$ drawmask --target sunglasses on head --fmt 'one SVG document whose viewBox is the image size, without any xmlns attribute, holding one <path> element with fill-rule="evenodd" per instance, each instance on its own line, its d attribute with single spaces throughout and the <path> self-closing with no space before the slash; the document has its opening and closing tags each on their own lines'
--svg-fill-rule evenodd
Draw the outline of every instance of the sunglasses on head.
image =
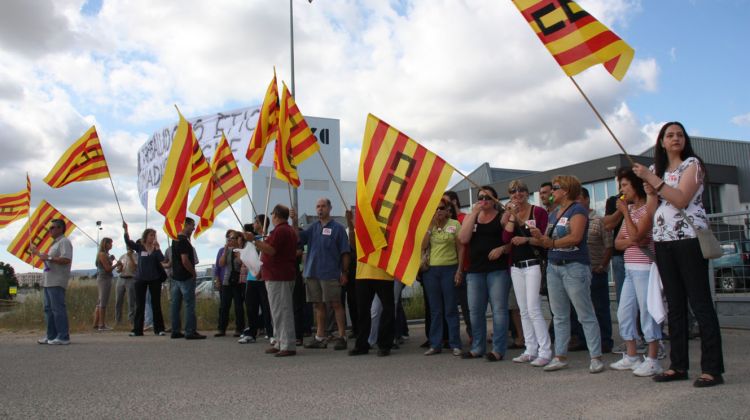
<svg viewBox="0 0 750 420">
<path fill-rule="evenodd" d="M 510 194 L 514 194 L 518 192 L 524 193 L 522 192 L 528 192 L 528 190 L 524 188 L 517 188 L 513 189 L 509 189 L 508 192 Z"/>
</svg>

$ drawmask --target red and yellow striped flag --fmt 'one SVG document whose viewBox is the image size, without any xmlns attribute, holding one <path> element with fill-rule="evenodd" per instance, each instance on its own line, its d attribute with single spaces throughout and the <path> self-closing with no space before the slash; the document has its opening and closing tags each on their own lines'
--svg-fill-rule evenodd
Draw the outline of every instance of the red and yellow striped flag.
<svg viewBox="0 0 750 420">
<path fill-rule="evenodd" d="M 30 208 L 30 203 L 31 187 L 29 178 L 27 174 L 27 188 L 16 193 L 4 194 L 0 194 L 0 229 L 5 227 L 14 221 L 27 216 Z"/>
<path fill-rule="evenodd" d="M 58 161 L 44 180 L 49 185 L 54 188 L 59 188 L 73 182 L 101 179 L 106 178 L 110 176 L 104 154 L 94 125 L 89 130 L 70 147 L 66 151 Z"/>
<path fill-rule="evenodd" d="M 183 227 L 186 216 L 187 199 L 190 188 L 204 181 L 210 174 L 210 169 L 192 129 L 191 125 L 178 110 L 180 120 L 172 142 L 163 177 L 160 184 L 156 200 L 156 208 L 158 212 L 165 216 L 164 230 L 172 239 L 176 239 Z"/>
<path fill-rule="evenodd" d="M 382 269 L 409 286 L 416 278 L 420 263 L 421 245 L 435 211 L 453 173 L 454 169 L 442 159 L 399 131 L 370 114 L 367 119 L 357 182 L 357 195 L 355 221 L 357 253 L 359 261 Z"/>
<path fill-rule="evenodd" d="M 260 166 L 268 143 L 274 138 L 278 139 L 279 117 L 279 99 L 276 75 L 274 70 L 274 77 L 269 85 L 261 108 L 256 127 L 250 140 L 246 154 L 246 158 L 253 164 L 256 170 Z"/>
<path fill-rule="evenodd" d="M 572 0 L 512 0 L 536 34 L 568 76 L 573 76 L 596 64 L 603 64 L 607 71 L 618 80 L 622 80 L 634 56 L 634 50 L 618 36 Z"/>
<path fill-rule="evenodd" d="M 226 137 L 223 134 L 215 152 L 211 165 L 214 176 L 205 179 L 190 205 L 189 210 L 200 218 L 198 225 L 194 234 L 196 237 L 213 225 L 215 217 L 230 205 L 248 193 L 246 187 Z"/>
<path fill-rule="evenodd" d="M 282 83 L 283 89 L 279 119 L 280 135 L 276 144 L 274 165 L 277 177 L 297 187 L 301 184 L 299 178 L 296 167 L 320 149 L 320 146 L 295 102 L 285 83 Z"/>
<path fill-rule="evenodd" d="M 66 226 L 64 234 L 67 237 L 76 227 L 71 221 L 46 201 L 42 199 L 35 211 L 7 248 L 8 252 L 25 262 L 37 268 L 44 269 L 44 263 L 36 256 L 32 256 L 29 251 L 29 247 L 30 243 L 36 246 L 41 253 L 47 253 L 49 250 L 54 240 L 48 231 L 51 220 L 56 219 L 60 219 L 64 221 Z"/>
</svg>

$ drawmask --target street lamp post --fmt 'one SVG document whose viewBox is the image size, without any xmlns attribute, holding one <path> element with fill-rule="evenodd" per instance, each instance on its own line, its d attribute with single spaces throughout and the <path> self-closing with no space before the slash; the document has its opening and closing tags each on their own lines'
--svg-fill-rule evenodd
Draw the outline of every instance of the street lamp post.
<svg viewBox="0 0 750 420">
<path fill-rule="evenodd" d="M 103 228 L 102 227 L 102 221 L 96 221 L 97 231 L 97 246 L 99 245 L 100 241 L 100 232 Z"/>
<path fill-rule="evenodd" d="M 295 78 L 294 55 L 294 43 L 293 20 L 293 0 L 290 0 L 289 4 L 290 14 L 290 45 L 291 67 L 291 93 L 294 97 L 296 93 L 295 88 Z M 292 202 L 291 204 L 293 208 L 297 209 L 298 205 L 298 193 L 297 188 L 292 188 Z M 314 0 L 308 0 L 309 4 Z"/>
</svg>

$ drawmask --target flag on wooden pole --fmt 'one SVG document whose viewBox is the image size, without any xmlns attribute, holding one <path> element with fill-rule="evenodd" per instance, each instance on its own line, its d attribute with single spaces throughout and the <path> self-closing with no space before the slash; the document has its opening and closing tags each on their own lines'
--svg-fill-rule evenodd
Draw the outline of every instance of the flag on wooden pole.
<svg viewBox="0 0 750 420">
<path fill-rule="evenodd" d="M 5 227 L 14 221 L 28 216 L 30 206 L 31 184 L 27 173 L 26 179 L 27 183 L 26 189 L 16 193 L 4 194 L 0 194 L 0 229 Z"/>
<path fill-rule="evenodd" d="M 94 125 L 88 131 L 67 149 L 44 180 L 49 185 L 54 188 L 59 188 L 73 182 L 101 179 L 109 177 L 109 173 L 106 160 Z"/>
<path fill-rule="evenodd" d="M 607 71 L 618 80 L 622 80 L 634 56 L 634 50 L 618 36 L 572 0 L 513 0 L 513 2 L 542 42 L 567 75 L 573 76 L 596 64 L 603 64 Z"/>
<path fill-rule="evenodd" d="M 222 135 L 211 163 L 212 175 L 206 178 L 189 206 L 189 210 L 200 218 L 198 225 L 194 234 L 198 236 L 204 231 L 212 226 L 215 217 L 233 203 L 248 193 L 243 179 L 226 137 Z"/>
<path fill-rule="evenodd" d="M 454 171 L 445 161 L 410 138 L 371 114 L 367 119 L 357 181 L 357 190 L 355 219 L 356 239 L 358 260 L 382 269 L 409 286 L 416 278 L 420 262 L 421 244 L 440 200 Z"/>
<path fill-rule="evenodd" d="M 33 245 L 42 253 L 47 253 L 54 240 L 48 231 L 50 223 L 53 219 L 62 219 L 65 223 L 65 230 L 64 235 L 68 236 L 76 227 L 71 221 L 46 201 L 42 200 L 32 215 L 7 248 L 8 252 L 25 262 L 37 268 L 44 269 L 44 262 L 37 256 L 32 256 L 29 250 L 29 244 Z"/>
<path fill-rule="evenodd" d="M 180 120 L 172 142 L 163 177 L 160 184 L 156 199 L 156 210 L 165 217 L 164 230 L 170 238 L 176 239 L 178 234 L 182 230 L 186 216 L 187 204 L 187 199 L 190 188 L 204 181 L 210 174 L 210 169 L 201 150 L 190 123 L 184 117 L 178 110 Z"/>
<path fill-rule="evenodd" d="M 250 140 L 246 154 L 246 158 L 251 162 L 256 170 L 261 164 L 268 143 L 276 137 L 278 140 L 279 106 L 279 99 L 275 68 L 274 75 L 272 80 L 267 89 L 255 129 Z"/>
<path fill-rule="evenodd" d="M 298 165 L 320 149 L 320 145 L 296 104 L 294 99 L 286 85 L 282 82 L 283 88 L 281 106 L 279 116 L 279 138 L 276 143 L 274 165 L 277 177 L 297 187 L 301 184 L 297 171 Z"/>
</svg>

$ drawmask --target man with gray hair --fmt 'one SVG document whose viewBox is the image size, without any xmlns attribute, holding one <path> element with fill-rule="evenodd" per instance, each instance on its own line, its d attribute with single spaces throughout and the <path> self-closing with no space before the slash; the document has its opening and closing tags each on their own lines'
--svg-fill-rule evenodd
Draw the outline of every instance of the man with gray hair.
<svg viewBox="0 0 750 420">
<path fill-rule="evenodd" d="M 348 283 L 348 270 L 350 259 L 350 247 L 345 228 L 339 223 L 332 219 L 330 215 L 332 208 L 330 200 L 326 198 L 320 198 L 316 204 L 316 212 L 319 219 L 299 234 L 299 246 L 308 246 L 305 262 L 304 272 L 307 301 L 314 304 L 316 315 L 317 331 L 315 337 L 306 344 L 304 348 L 326 348 L 328 343 L 325 335 L 326 305 L 330 305 L 334 311 L 339 334 L 335 341 L 334 350 L 343 350 L 347 348 L 346 333 L 346 317 L 342 303 L 342 287 Z M 297 213 L 292 209 L 290 213 L 294 224 L 298 226 Z"/>
<path fill-rule="evenodd" d="M 44 294 L 44 308 L 47 327 L 46 336 L 38 340 L 38 344 L 61 345 L 66 345 L 70 343 L 68 318 L 65 302 L 65 291 L 70 277 L 73 249 L 72 244 L 68 238 L 64 236 L 65 230 L 65 222 L 60 219 L 52 219 L 48 228 L 49 235 L 55 240 L 47 253 L 42 253 L 33 245 L 29 246 L 31 254 L 39 257 L 44 262 L 44 278 L 43 282 Z"/>
</svg>

